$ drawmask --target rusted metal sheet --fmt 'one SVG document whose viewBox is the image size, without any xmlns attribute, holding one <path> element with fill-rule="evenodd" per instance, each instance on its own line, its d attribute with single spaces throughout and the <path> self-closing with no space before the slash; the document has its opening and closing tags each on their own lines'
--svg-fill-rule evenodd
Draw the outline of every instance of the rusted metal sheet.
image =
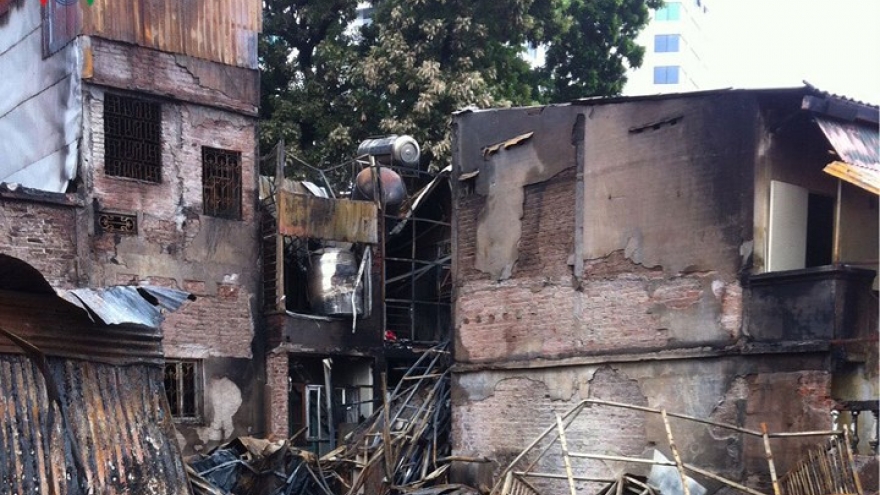
<svg viewBox="0 0 880 495">
<path fill-rule="evenodd" d="M 279 234 L 298 237 L 308 237 L 346 242 L 357 242 L 378 243 L 377 206 L 371 202 L 321 198 L 309 195 L 294 194 L 281 190 L 278 195 Z"/>
<path fill-rule="evenodd" d="M 66 2 L 55 1 L 47 2 L 43 9 L 44 24 L 42 32 L 44 44 L 44 50 L 49 54 L 55 53 L 75 38 L 81 28 L 82 18 L 81 10 L 77 2 Z"/>
<path fill-rule="evenodd" d="M 196 0 L 184 2 L 177 0 L 131 0 L 122 2 L 96 2 L 88 7 L 82 8 L 83 24 L 83 33 L 135 44 L 173 53 L 178 53 L 231 65 L 253 69 L 257 69 L 257 39 L 262 20 L 261 2 L 254 0 Z"/>
<path fill-rule="evenodd" d="M 817 123 L 837 153 L 844 162 L 855 166 L 871 168 L 876 171 L 880 162 L 880 136 L 877 126 L 862 125 L 850 122 L 837 121 L 819 117 L 814 117 Z"/>
<path fill-rule="evenodd" d="M 49 359 L 48 374 L 57 387 L 47 386 L 46 378 L 29 358 L 19 355 L 0 354 L 0 392 L 5 398 L 0 407 L 0 473 L 5 493 L 25 493 L 42 495 L 129 494 L 189 494 L 190 490 L 165 401 L 162 370 L 160 366 L 141 365 L 120 367 L 78 360 Z"/>
<path fill-rule="evenodd" d="M 816 122 L 841 160 L 830 163 L 823 171 L 831 175 L 865 189 L 876 194 L 880 194 L 880 134 L 876 125 L 871 126 L 828 119 L 821 117 L 815 117 Z"/>
</svg>

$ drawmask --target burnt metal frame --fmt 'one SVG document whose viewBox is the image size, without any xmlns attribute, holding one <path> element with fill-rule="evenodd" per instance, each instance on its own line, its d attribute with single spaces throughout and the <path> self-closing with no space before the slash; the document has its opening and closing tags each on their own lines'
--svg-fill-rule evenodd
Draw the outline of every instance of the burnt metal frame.
<svg viewBox="0 0 880 495">
<path fill-rule="evenodd" d="M 444 308 L 451 309 L 451 300 L 443 301 L 444 297 L 438 285 L 437 299 L 428 301 L 417 299 L 415 294 L 416 282 L 426 271 L 437 269 L 451 269 L 451 248 L 449 253 L 438 253 L 432 260 L 418 259 L 417 254 L 418 240 L 417 231 L 418 224 L 429 224 L 450 229 L 451 237 L 451 223 L 418 216 L 414 210 L 411 215 L 405 222 L 409 223 L 410 235 L 410 257 L 406 258 L 385 256 L 388 242 L 387 230 L 382 226 L 383 260 L 383 270 L 382 279 L 385 286 L 383 293 L 384 315 L 386 328 L 392 329 L 393 325 L 389 323 L 389 307 L 406 311 L 408 320 L 407 325 L 408 333 L 406 337 L 413 341 L 418 342 L 416 338 L 416 323 L 415 319 L 418 306 L 434 306 L 436 310 L 435 329 L 439 329 L 441 324 L 440 318 L 441 312 Z M 401 277 L 409 278 L 410 298 L 389 298 L 385 296 L 389 282 L 401 281 Z M 437 174 L 405 167 L 383 165 L 395 171 L 402 177 L 435 178 Z M 388 262 L 405 264 L 409 263 L 409 272 L 389 280 L 387 273 Z M 385 221 L 401 220 L 394 216 L 386 215 Z M 376 166 L 371 156 L 371 161 L 362 165 Z"/>
<path fill-rule="evenodd" d="M 162 107 L 159 103 L 129 96 L 107 93 L 104 99 L 103 117 L 104 121 L 104 170 L 107 176 L 121 177 L 156 183 L 162 183 Z"/>
</svg>

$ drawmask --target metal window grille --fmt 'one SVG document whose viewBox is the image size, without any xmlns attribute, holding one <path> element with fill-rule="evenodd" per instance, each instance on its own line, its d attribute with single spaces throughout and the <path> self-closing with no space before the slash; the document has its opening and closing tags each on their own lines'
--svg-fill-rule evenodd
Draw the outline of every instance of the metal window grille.
<svg viewBox="0 0 880 495">
<path fill-rule="evenodd" d="M 202 162 L 203 202 L 204 214 L 212 216 L 237 220 L 241 219 L 241 186 L 242 182 L 241 165 L 241 152 L 202 147 Z"/>
<path fill-rule="evenodd" d="M 106 94 L 104 102 L 105 163 L 105 172 L 108 175 L 158 183 L 162 182 L 161 171 L 161 104 L 118 95 Z"/>
<path fill-rule="evenodd" d="M 201 419 L 201 396 L 202 392 L 199 361 L 166 361 L 164 376 L 164 384 L 171 414 L 174 419 L 188 421 L 197 421 Z"/>
<path fill-rule="evenodd" d="M 112 233 L 116 233 L 124 235 L 137 235 L 138 231 L 137 216 L 118 213 L 102 212 L 98 212 L 97 217 L 97 224 L 99 232 Z"/>
</svg>

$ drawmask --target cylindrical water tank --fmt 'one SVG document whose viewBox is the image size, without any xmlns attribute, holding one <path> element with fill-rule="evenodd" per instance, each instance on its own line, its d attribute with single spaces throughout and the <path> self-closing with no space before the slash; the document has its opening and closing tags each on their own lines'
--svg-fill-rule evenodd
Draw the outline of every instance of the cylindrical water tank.
<svg viewBox="0 0 880 495">
<path fill-rule="evenodd" d="M 420 148 L 415 139 L 407 135 L 393 135 L 385 137 L 368 139 L 361 142 L 358 148 L 358 155 L 367 155 L 376 156 L 379 161 L 383 163 L 411 167 L 416 167 L 419 165 L 420 153 Z"/>
</svg>

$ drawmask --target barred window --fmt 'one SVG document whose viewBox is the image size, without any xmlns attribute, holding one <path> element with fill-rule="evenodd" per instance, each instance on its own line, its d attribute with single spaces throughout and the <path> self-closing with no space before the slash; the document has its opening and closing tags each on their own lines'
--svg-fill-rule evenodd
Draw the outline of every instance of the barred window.
<svg viewBox="0 0 880 495">
<path fill-rule="evenodd" d="M 193 360 L 170 360 L 166 361 L 164 372 L 164 384 L 172 418 L 176 420 L 193 422 L 202 420 L 202 387 L 200 362 Z"/>
<path fill-rule="evenodd" d="M 241 152 L 202 147 L 202 156 L 203 206 L 205 215 L 237 220 L 241 219 L 242 200 L 241 195 L 242 174 L 241 169 Z"/>
<path fill-rule="evenodd" d="M 161 171 L 161 105 L 157 103 L 106 93 L 104 103 L 105 158 L 105 173 L 111 176 L 124 177 L 158 183 L 162 182 Z"/>
</svg>

